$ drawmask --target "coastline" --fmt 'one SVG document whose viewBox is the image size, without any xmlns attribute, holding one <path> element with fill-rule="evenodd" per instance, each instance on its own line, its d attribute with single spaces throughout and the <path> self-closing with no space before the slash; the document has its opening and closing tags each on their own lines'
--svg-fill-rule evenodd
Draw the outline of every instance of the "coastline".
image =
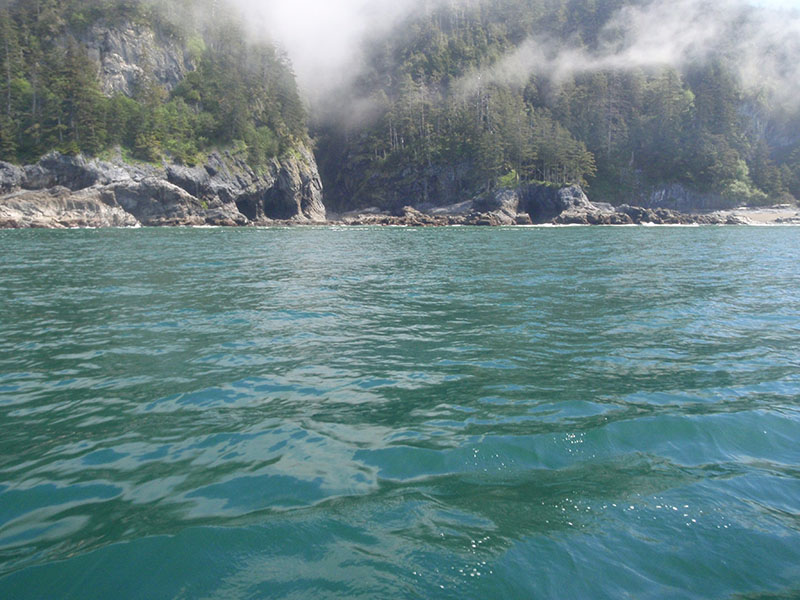
<svg viewBox="0 0 800 600">
<path fill-rule="evenodd" d="M 189 168 L 166 164 L 160 169 L 117 162 L 111 163 L 51 153 L 34 165 L 20 167 L 0 162 L 0 229 L 45 228 L 49 229 L 223 226 L 227 227 L 346 226 L 447 227 L 462 226 L 493 227 L 520 226 L 583 226 L 800 225 L 800 207 L 786 204 L 760 208 L 743 207 L 712 211 L 679 211 L 661 206 L 614 205 L 591 201 L 579 185 L 559 187 L 533 182 L 513 188 L 501 188 L 455 204 L 406 206 L 390 212 L 373 207 L 339 214 L 329 213 L 323 203 L 322 183 L 316 168 L 300 165 L 313 163 L 311 158 L 274 163 L 272 172 L 261 176 L 247 170 L 231 156 L 213 155 L 204 167 Z"/>
<path fill-rule="evenodd" d="M 449 228 L 498 229 L 561 229 L 584 228 L 691 228 L 714 227 L 800 227 L 800 211 L 795 217 L 787 220 L 759 214 L 748 222 L 726 223 L 653 223 L 611 224 L 592 224 L 574 223 L 568 224 L 546 223 L 514 225 L 499 225 L 489 226 L 466 224 L 447 224 L 421 225 L 402 223 L 382 223 L 351 221 L 331 221 L 309 222 L 279 221 L 251 223 L 247 225 L 220 225 L 198 224 L 153 225 L 75 225 L 56 227 L 11 227 L 0 224 L 0 231 L 50 230 L 57 231 L 118 230 L 190 229 L 204 230 L 229 229 L 273 230 L 280 229 L 333 229 L 346 230 L 383 228 L 388 229 L 424 229 L 428 228 L 439 229 Z M 737 216 L 741 216 L 741 211 L 736 211 Z"/>
<path fill-rule="evenodd" d="M 343 219 L 333 219 L 319 225 L 350 227 L 355 226 L 414 227 L 443 227 L 496 226 L 526 228 L 559 227 L 638 227 L 642 226 L 665 227 L 736 226 L 800 226 L 800 207 L 789 208 L 777 207 L 752 208 L 747 207 L 709 212 L 685 213 L 670 212 L 669 218 L 650 221 L 643 219 L 630 222 L 582 222 L 578 217 L 571 222 L 509 223 L 487 223 L 485 218 L 480 222 L 468 218 L 448 217 L 449 222 L 442 222 L 441 216 L 435 217 L 422 213 L 422 219 L 416 214 L 397 216 L 382 213 L 350 216 Z M 296 223 L 286 223 L 285 226 L 296 226 Z"/>
</svg>

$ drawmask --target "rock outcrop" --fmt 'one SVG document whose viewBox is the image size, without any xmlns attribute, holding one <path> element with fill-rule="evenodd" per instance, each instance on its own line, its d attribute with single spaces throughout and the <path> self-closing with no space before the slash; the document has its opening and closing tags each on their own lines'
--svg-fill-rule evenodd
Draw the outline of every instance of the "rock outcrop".
<svg viewBox="0 0 800 600">
<path fill-rule="evenodd" d="M 104 93 L 109 96 L 120 93 L 131 97 L 137 86 L 143 82 L 145 78 L 151 78 L 169 91 L 173 90 L 195 66 L 190 57 L 186 55 L 183 44 L 165 32 L 159 31 L 150 26 L 131 22 L 125 22 L 118 24 L 107 24 L 102 22 L 93 24 L 82 37 L 82 41 L 86 46 L 90 56 L 99 66 L 99 79 Z"/>
<path fill-rule="evenodd" d="M 731 201 L 717 194 L 703 193 L 694 191 L 680 184 L 669 184 L 654 189 L 642 202 L 643 207 L 655 209 L 659 208 L 686 213 L 701 211 L 713 211 L 731 208 Z"/>
<path fill-rule="evenodd" d="M 486 195 L 475 200 L 472 207 L 473 212 L 481 215 L 480 224 L 503 225 L 510 225 L 521 224 L 520 221 L 524 219 L 524 216 L 528 216 L 526 212 L 520 210 L 521 199 L 518 190 L 508 189 L 502 189 L 493 194 Z"/>
<path fill-rule="evenodd" d="M 25 170 L 12 164 L 0 161 L 0 194 L 5 194 L 21 188 L 26 179 Z"/>
<path fill-rule="evenodd" d="M 652 224 L 656 225 L 675 224 L 732 225 L 749 224 L 748 218 L 740 215 L 722 212 L 699 214 L 688 214 L 663 208 L 649 208 L 626 205 L 615 207 L 609 204 L 591 202 L 580 186 L 560 187 L 542 184 L 528 184 L 515 189 L 501 189 L 473 200 L 445 207 L 422 206 L 424 210 L 406 206 L 397 214 L 387 214 L 374 209 L 344 215 L 340 218 L 339 223 L 354 225 L 439 226 L 447 225 L 502 226 L 540 224 L 571 225 L 621 225 Z"/>
<path fill-rule="evenodd" d="M 571 213 L 576 214 L 590 212 L 597 212 L 597 208 L 589 200 L 580 186 L 558 187 L 547 185 L 534 185 L 523 186 L 518 192 L 521 196 L 521 208 L 530 215 L 533 222 L 538 224 L 551 222 L 564 213 Z"/>
<path fill-rule="evenodd" d="M 307 149 L 301 148 L 289 156 L 273 160 L 260 171 L 255 171 L 243 160 L 228 153 L 212 153 L 203 166 L 165 165 L 161 167 L 92 160 L 51 153 L 34 165 L 22 167 L 0 162 L 0 228 L 53 227 L 216 226 L 266 225 L 274 223 L 307 224 L 328 222 L 322 199 L 322 185 L 313 156 Z M 405 207 L 393 214 L 370 210 L 343 215 L 334 222 L 352 225 L 438 226 L 459 225 L 484 226 L 505 226 L 539 224 L 582 225 L 683 224 L 737 225 L 750 223 L 746 216 L 729 212 L 690 214 L 669 209 L 592 203 L 579 186 L 557 187 L 541 184 L 529 184 L 516 189 L 501 189 L 473 200 L 445 207 Z"/>
<path fill-rule="evenodd" d="M 299 149 L 292 155 L 271 161 L 262 171 L 256 172 L 243 161 L 229 154 L 213 153 L 203 167 L 132 165 L 120 161 L 112 163 L 51 153 L 35 164 L 22 168 L 0 161 L 0 227 L 54 227 L 198 226 L 202 225 L 239 226 L 283 221 L 293 223 L 324 222 L 326 217 L 322 196 L 322 185 L 313 156 L 307 149 Z"/>
<path fill-rule="evenodd" d="M 216 208 L 228 204 L 234 204 L 240 213 L 251 221 L 258 222 L 268 220 L 290 220 L 296 222 L 321 222 L 327 220 L 323 201 L 322 184 L 313 155 L 304 147 L 294 153 L 280 160 L 273 160 L 267 168 L 259 172 L 254 171 L 245 161 L 234 157 L 224 157 L 217 153 L 212 154 L 204 166 L 191 168 L 175 165 L 167 166 L 166 175 L 169 182 Z"/>
<path fill-rule="evenodd" d="M 109 191 L 99 187 L 95 187 L 75 192 L 63 187 L 54 187 L 46 190 L 37 191 L 23 190 L 4 197 L 0 202 L 0 228 L 51 228 L 55 229 L 85 227 L 134 227 L 140 224 L 137 219 L 117 205 L 113 196 Z"/>
</svg>

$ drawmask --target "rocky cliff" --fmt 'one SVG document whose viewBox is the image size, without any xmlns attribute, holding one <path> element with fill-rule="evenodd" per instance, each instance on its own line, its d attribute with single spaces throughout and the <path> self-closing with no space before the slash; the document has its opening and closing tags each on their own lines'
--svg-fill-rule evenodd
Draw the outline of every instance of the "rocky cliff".
<svg viewBox="0 0 800 600">
<path fill-rule="evenodd" d="M 293 223 L 325 222 L 325 209 L 322 203 L 322 186 L 311 151 L 301 148 L 289 156 L 274 160 L 263 170 L 256 172 L 242 160 L 228 153 L 212 153 L 204 165 L 192 168 L 167 164 L 161 167 L 128 164 L 122 161 L 106 162 L 51 153 L 34 165 L 19 167 L 0 161 L 0 227 L 13 228 L 41 227 L 176 226 L 269 224 L 278 221 Z"/>
<path fill-rule="evenodd" d="M 296 144 L 295 148 L 256 170 L 239 156 L 227 151 L 211 152 L 202 165 L 192 167 L 166 162 L 161 166 L 127 163 L 121 159 L 105 162 L 84 157 L 50 153 L 35 164 L 22 167 L 0 162 L 0 227 L 33 227 L 203 225 L 242 225 L 283 221 L 297 223 L 324 221 L 326 217 L 322 199 L 322 184 L 313 154 L 304 145 Z M 142 84 L 152 82 L 169 91 L 175 89 L 196 66 L 186 42 L 156 23 L 145 24 L 123 20 L 110 22 L 98 21 L 84 31 L 79 38 L 97 68 L 101 90 L 109 97 L 118 94 L 133 96 Z"/>
<path fill-rule="evenodd" d="M 196 66 L 190 55 L 186 52 L 182 43 L 170 34 L 157 28 L 128 21 L 115 24 L 103 23 L 95 23 L 81 37 L 81 41 L 87 48 L 89 55 L 99 67 L 98 76 L 104 93 L 109 96 L 118 93 L 132 96 L 136 89 L 146 78 L 150 78 L 171 92 Z"/>
</svg>

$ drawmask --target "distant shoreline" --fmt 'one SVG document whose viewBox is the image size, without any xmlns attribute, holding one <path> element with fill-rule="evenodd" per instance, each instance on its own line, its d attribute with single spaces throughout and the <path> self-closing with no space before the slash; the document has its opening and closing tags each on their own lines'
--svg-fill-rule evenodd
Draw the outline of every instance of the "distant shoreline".
<svg viewBox="0 0 800 600">
<path fill-rule="evenodd" d="M 102 226 L 80 225 L 56 227 L 44 227 L 30 226 L 11 227 L 0 225 L 0 231 L 26 231 L 37 230 L 60 231 L 115 230 L 138 230 L 183 229 L 192 230 L 213 229 L 248 230 L 336 228 L 342 230 L 359 228 L 392 229 L 457 229 L 461 228 L 476 229 L 561 229 L 584 228 L 699 228 L 724 227 L 800 227 L 800 211 L 793 211 L 786 215 L 776 216 L 776 212 L 755 210 L 745 212 L 750 222 L 726 223 L 651 223 L 615 224 L 586 224 L 578 223 L 564 224 L 544 223 L 534 224 L 485 226 L 466 224 L 417 225 L 404 223 L 383 223 L 352 221 L 329 221 L 309 223 L 282 221 L 255 223 L 243 226 L 217 225 L 194 225 L 190 224 L 166 225 Z M 743 216 L 743 210 L 726 211 L 739 218 Z"/>
</svg>

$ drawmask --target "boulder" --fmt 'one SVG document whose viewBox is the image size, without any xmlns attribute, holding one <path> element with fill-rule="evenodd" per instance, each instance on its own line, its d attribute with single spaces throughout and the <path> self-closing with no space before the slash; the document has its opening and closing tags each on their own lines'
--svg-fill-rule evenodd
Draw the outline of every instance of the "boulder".
<svg viewBox="0 0 800 600">
<path fill-rule="evenodd" d="M 703 221 L 698 216 L 685 214 L 667 209 L 663 208 L 648 208 L 625 205 L 622 205 L 617 208 L 617 212 L 628 216 L 634 224 L 691 224 Z"/>
<path fill-rule="evenodd" d="M 531 225 L 533 224 L 532 220 L 528 214 L 518 214 L 515 219 L 515 225 Z"/>
<path fill-rule="evenodd" d="M 141 181 L 132 181 L 119 183 L 109 187 L 117 204 L 143 224 L 149 226 L 175 226 L 202 225 L 206 223 L 204 214 L 205 210 L 201 201 L 177 186 L 161 179 L 149 177 Z"/>
<path fill-rule="evenodd" d="M 7 162 L 0 161 L 0 193 L 4 194 L 19 189 L 25 181 L 25 170 Z"/>
</svg>

